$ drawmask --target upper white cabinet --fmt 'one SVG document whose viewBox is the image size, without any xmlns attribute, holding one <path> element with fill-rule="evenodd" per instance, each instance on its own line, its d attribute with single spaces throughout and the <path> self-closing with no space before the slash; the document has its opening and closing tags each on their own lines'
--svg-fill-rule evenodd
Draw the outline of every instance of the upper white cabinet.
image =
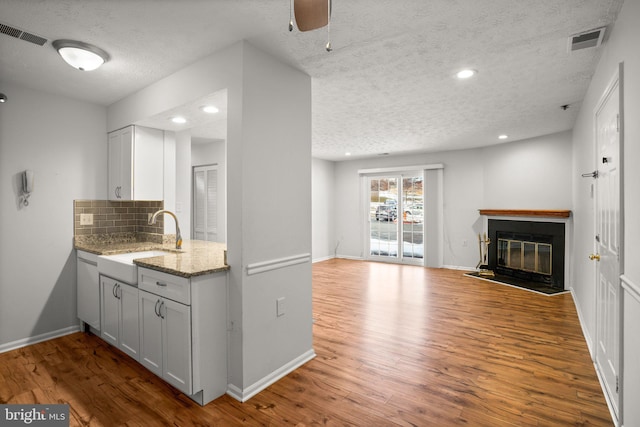
<svg viewBox="0 0 640 427">
<path fill-rule="evenodd" d="M 164 175 L 163 171 L 164 159 L 164 132 L 160 130 L 138 126 L 131 126 L 109 133 L 108 144 L 108 169 L 109 173 L 108 180 L 108 200 L 160 200 L 164 199 L 163 188 Z"/>
</svg>

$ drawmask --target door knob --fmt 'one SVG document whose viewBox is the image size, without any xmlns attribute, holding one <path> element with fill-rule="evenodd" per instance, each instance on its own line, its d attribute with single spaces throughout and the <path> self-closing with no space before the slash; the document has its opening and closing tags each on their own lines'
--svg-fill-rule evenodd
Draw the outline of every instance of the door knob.
<svg viewBox="0 0 640 427">
<path fill-rule="evenodd" d="M 600 261 L 600 254 L 591 254 L 590 256 L 589 254 L 589 259 L 592 260 Z"/>
</svg>

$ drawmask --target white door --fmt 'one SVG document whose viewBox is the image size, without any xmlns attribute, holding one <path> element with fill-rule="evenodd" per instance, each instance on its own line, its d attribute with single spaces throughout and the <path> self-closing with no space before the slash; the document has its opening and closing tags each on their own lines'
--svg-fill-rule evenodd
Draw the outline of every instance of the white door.
<svg viewBox="0 0 640 427">
<path fill-rule="evenodd" d="M 139 293 L 139 311 L 140 333 L 140 363 L 156 375 L 162 377 L 162 320 L 159 313 L 161 298 L 150 293 L 140 290 Z"/>
<path fill-rule="evenodd" d="M 218 188 L 218 165 L 210 165 L 208 166 L 200 166 L 194 167 L 193 174 L 193 187 L 194 191 L 193 210 L 193 238 L 197 240 L 219 241 L 218 224 L 219 193 Z"/>
<path fill-rule="evenodd" d="M 596 162 L 598 175 L 596 181 L 596 231 L 595 254 L 590 257 L 597 261 L 596 274 L 596 314 L 597 318 L 596 335 L 596 364 L 604 382 L 605 389 L 616 414 L 618 413 L 619 393 L 620 340 L 619 336 L 620 302 L 620 239 L 621 235 L 620 204 L 620 160 L 620 149 L 619 82 L 616 78 L 605 94 L 595 113 L 596 135 Z"/>
</svg>

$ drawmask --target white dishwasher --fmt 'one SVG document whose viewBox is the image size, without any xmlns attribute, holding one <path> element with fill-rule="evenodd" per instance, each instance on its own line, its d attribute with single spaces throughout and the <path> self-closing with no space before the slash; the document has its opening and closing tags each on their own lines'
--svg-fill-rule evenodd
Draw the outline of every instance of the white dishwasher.
<svg viewBox="0 0 640 427">
<path fill-rule="evenodd" d="M 99 275 L 97 265 L 98 255 L 83 251 L 77 250 L 77 317 L 86 324 L 99 331 L 100 329 L 100 305 L 99 282 Z"/>
</svg>

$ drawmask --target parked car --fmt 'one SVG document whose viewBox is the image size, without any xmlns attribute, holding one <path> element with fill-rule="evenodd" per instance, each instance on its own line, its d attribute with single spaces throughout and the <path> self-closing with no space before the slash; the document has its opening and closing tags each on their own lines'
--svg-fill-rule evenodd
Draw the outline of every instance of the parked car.
<svg viewBox="0 0 640 427">
<path fill-rule="evenodd" d="M 397 210 L 395 206 L 387 205 L 381 205 L 376 208 L 376 212 L 375 216 L 377 221 L 394 221 L 397 217 Z"/>
</svg>

